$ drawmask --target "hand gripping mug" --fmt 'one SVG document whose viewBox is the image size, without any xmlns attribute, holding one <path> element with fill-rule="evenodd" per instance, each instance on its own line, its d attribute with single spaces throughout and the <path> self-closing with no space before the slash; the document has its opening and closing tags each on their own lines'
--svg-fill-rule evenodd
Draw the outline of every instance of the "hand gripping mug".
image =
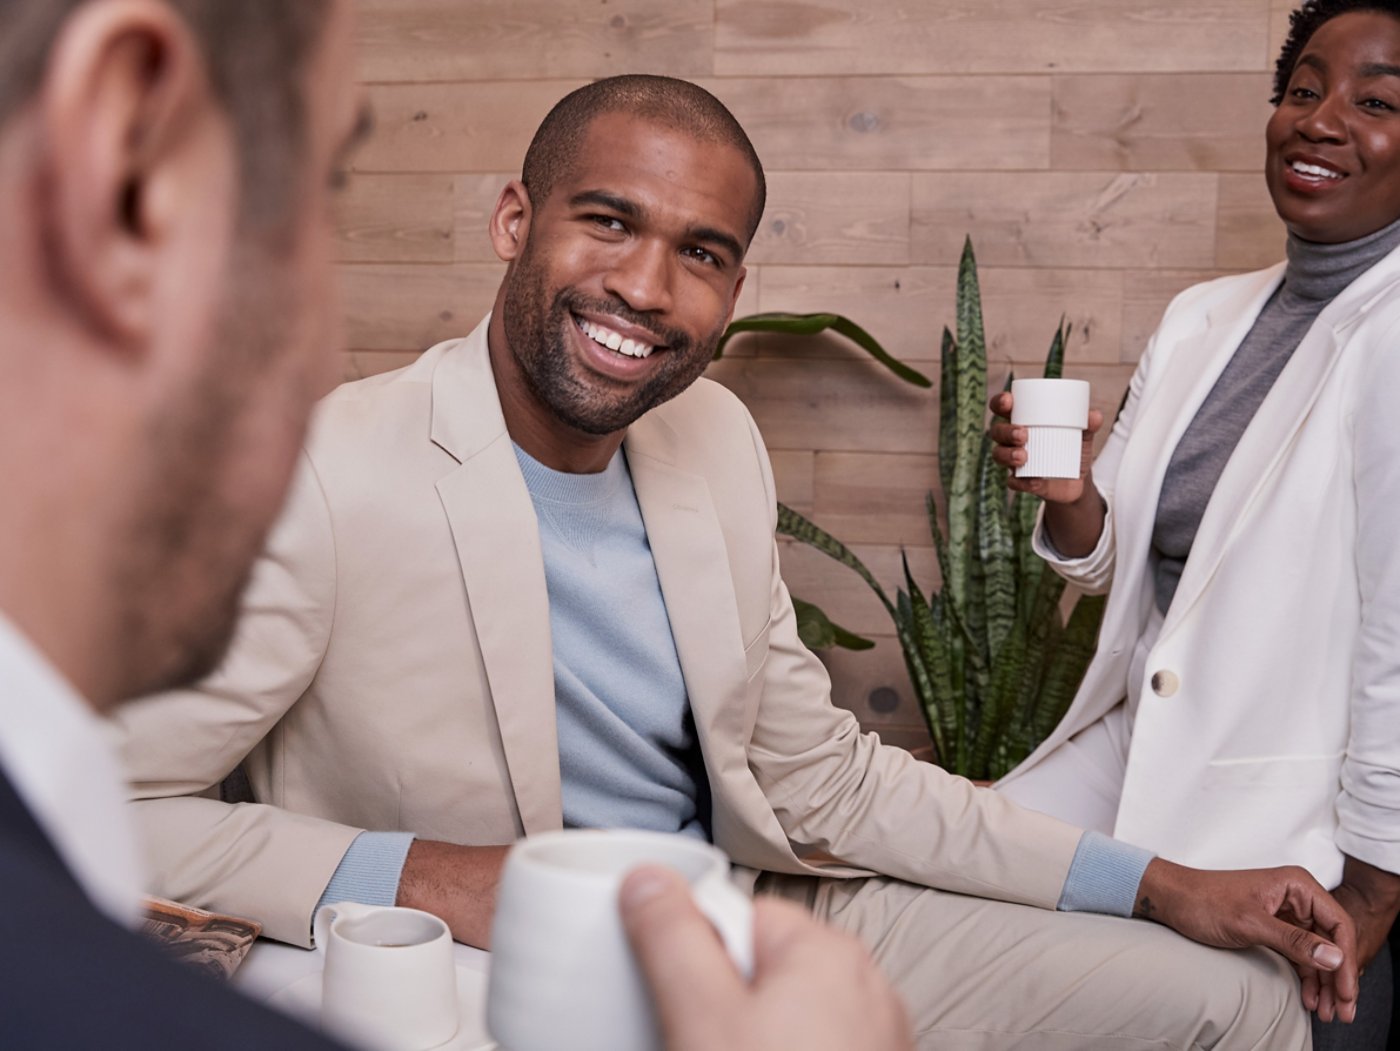
<svg viewBox="0 0 1400 1051">
<path fill-rule="evenodd" d="M 680 872 L 688 881 L 697 905 L 713 923 L 741 974 L 752 975 L 752 908 L 748 897 L 729 881 L 729 860 L 715 847 L 691 838 L 665 833 L 615 830 L 567 830 L 522 839 L 509 853 L 500 885 L 492 935 L 492 957 L 487 1000 L 487 1028 L 504 1051 L 661 1051 L 662 1043 L 652 1002 L 623 930 L 617 901 L 624 875 L 641 864 L 661 864 Z"/>
<path fill-rule="evenodd" d="M 1016 478 L 1080 478 L 1083 446 L 1083 431 L 1087 427 L 1091 387 L 1086 381 L 1066 379 L 1019 379 L 1012 382 L 1013 404 L 1011 422 L 1027 429 L 1026 463 L 1016 468 Z"/>
</svg>

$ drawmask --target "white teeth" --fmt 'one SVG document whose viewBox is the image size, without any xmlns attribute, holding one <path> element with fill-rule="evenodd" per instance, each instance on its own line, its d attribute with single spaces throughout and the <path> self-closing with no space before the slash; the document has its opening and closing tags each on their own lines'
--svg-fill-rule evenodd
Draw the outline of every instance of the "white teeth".
<svg viewBox="0 0 1400 1051">
<path fill-rule="evenodd" d="M 590 321 L 579 319 L 581 328 L 589 338 L 613 351 L 635 358 L 645 358 L 652 353 L 655 347 L 628 338 L 624 338 L 621 334 Z"/>
<path fill-rule="evenodd" d="M 1297 173 L 1312 177 L 1330 179 L 1341 179 L 1341 174 L 1330 169 L 1298 161 L 1293 161 L 1290 166 Z"/>
</svg>

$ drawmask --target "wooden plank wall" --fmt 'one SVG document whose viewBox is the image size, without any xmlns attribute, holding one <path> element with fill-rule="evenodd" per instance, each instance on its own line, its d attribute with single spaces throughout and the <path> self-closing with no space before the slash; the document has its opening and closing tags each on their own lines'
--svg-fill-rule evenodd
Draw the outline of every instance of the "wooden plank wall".
<svg viewBox="0 0 1400 1051">
<path fill-rule="evenodd" d="M 396 367 L 438 339 L 464 334 L 489 307 L 501 272 L 483 233 L 499 185 L 515 173 L 537 122 L 559 96 L 591 78 L 635 70 L 697 79 L 727 103 L 749 131 L 770 174 L 770 204 L 750 255 L 751 273 L 741 310 L 840 310 L 864 324 L 894 352 L 936 374 L 937 333 L 951 317 L 954 269 L 964 237 L 971 234 L 981 263 L 993 379 L 1036 370 L 1062 313 L 1073 325 L 1068 372 L 1093 381 L 1097 405 L 1111 412 L 1162 309 L 1178 290 L 1205 277 L 1270 263 L 1280 256 L 1283 238 L 1260 176 L 1272 62 L 1286 29 L 1288 0 L 359 0 L 362 74 L 376 115 L 377 134 L 356 162 L 342 217 L 340 242 L 349 318 L 348 378 Z M 750 340 L 710 371 L 752 407 L 773 452 L 781 497 L 848 541 L 882 579 L 894 582 L 902 546 L 929 585 L 937 581 L 921 504 L 935 477 L 935 396 L 905 387 L 837 343 Z M 807 550 L 784 548 L 785 573 L 793 590 L 880 642 L 875 652 L 830 656 L 837 700 L 891 740 L 914 746 L 927 740 L 884 612 L 856 577 Z"/>
</svg>

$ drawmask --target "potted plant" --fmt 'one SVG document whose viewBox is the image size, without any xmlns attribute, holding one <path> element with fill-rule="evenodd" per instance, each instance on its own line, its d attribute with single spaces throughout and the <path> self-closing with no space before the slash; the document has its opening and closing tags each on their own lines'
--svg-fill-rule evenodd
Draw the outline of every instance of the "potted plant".
<svg viewBox="0 0 1400 1051">
<path fill-rule="evenodd" d="M 993 462 L 986 424 L 988 398 L 985 335 L 976 265 L 970 239 L 959 262 L 955 333 L 944 328 L 941 348 L 938 463 L 944 506 L 929 492 L 925 507 L 941 574 L 941 589 L 924 592 L 904 561 L 904 579 L 892 599 L 854 552 L 806 518 L 780 503 L 777 531 L 816 548 L 863 577 L 891 616 L 911 680 L 931 735 L 936 761 L 951 771 L 975 779 L 997 779 L 1026 757 L 1064 715 L 1092 655 L 1104 606 L 1103 597 L 1081 597 L 1066 620 L 1060 609 L 1065 584 L 1031 548 L 1038 498 L 1007 491 L 1006 470 Z M 816 332 L 829 328 L 848 336 L 906 380 L 916 383 L 867 333 L 836 315 L 809 315 L 805 328 L 794 315 L 760 315 L 736 321 L 730 331 Z M 815 606 L 795 600 L 804 642 L 812 646 L 839 645 L 863 649 L 872 644 L 830 622 Z M 1062 321 L 1053 338 L 1043 375 L 1060 376 L 1068 332 Z"/>
</svg>

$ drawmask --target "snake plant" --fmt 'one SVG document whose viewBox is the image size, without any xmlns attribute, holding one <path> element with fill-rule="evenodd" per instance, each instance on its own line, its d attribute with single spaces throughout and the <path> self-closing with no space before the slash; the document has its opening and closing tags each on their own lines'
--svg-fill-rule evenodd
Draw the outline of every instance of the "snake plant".
<svg viewBox="0 0 1400 1051">
<path fill-rule="evenodd" d="M 1065 582 L 1031 549 L 1038 498 L 1006 490 L 1006 470 L 993 462 L 986 426 L 987 377 L 985 336 L 976 263 L 969 239 L 959 264 L 955 333 L 945 329 L 942 336 L 938 462 L 944 505 L 929 492 L 925 506 L 942 580 L 941 590 L 924 593 L 904 560 L 903 580 L 892 599 L 853 551 L 798 513 L 779 504 L 778 531 L 816 548 L 859 574 L 877 595 L 892 618 L 911 679 L 932 737 L 937 760 L 950 771 L 974 778 L 999 778 L 1027 756 L 1060 720 L 1073 697 L 1094 650 L 1104 604 L 1103 597 L 1080 597 L 1066 622 L 1060 608 Z M 1062 321 L 1052 341 L 1044 372 L 1048 378 L 1061 375 L 1068 331 Z M 849 634 L 832 625 L 828 645 Z"/>
</svg>

